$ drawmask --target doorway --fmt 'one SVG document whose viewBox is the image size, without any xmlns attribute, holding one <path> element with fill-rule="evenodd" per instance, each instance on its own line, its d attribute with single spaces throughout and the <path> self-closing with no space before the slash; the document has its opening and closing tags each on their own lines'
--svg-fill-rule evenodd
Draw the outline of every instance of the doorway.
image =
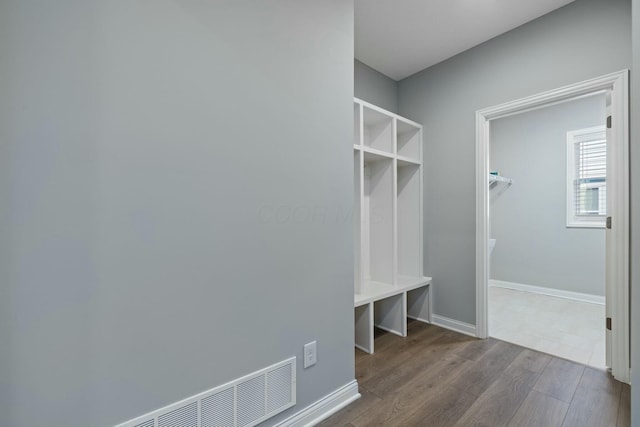
<svg viewBox="0 0 640 427">
<path fill-rule="evenodd" d="M 491 172 L 489 188 L 489 334 L 493 337 L 597 368 L 605 367 L 605 249 L 606 187 L 606 93 L 596 94 L 495 120 L 490 123 L 489 163 Z"/>
<path fill-rule="evenodd" d="M 610 128 L 607 129 L 607 215 L 611 218 L 607 224 L 612 226 L 606 229 L 606 274 L 605 309 L 610 329 L 606 329 L 606 363 L 617 380 L 629 382 L 629 248 L 629 218 L 628 121 L 628 70 L 619 72 L 504 104 L 480 110 L 476 114 L 477 131 L 476 170 L 476 270 L 477 284 L 476 328 L 478 337 L 485 338 L 489 336 L 488 312 L 489 272 L 489 232 L 490 228 L 489 213 L 490 208 L 489 193 L 490 176 L 489 157 L 490 123 L 495 120 L 549 106 L 600 94 L 606 94 Z"/>
</svg>

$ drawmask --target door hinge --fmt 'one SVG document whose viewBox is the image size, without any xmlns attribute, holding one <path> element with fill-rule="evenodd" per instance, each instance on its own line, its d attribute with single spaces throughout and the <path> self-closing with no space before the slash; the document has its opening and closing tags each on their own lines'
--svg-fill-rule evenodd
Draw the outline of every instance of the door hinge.
<svg viewBox="0 0 640 427">
<path fill-rule="evenodd" d="M 606 227 L 607 229 L 611 229 L 612 227 L 612 218 L 613 217 L 610 216 L 606 217 Z"/>
<path fill-rule="evenodd" d="M 606 329 L 608 330 L 612 330 L 612 321 L 611 317 L 607 317 L 606 320 Z"/>
<path fill-rule="evenodd" d="M 606 127 L 610 129 L 612 128 L 612 117 L 610 114 L 608 117 L 607 115 L 606 123 Z"/>
</svg>

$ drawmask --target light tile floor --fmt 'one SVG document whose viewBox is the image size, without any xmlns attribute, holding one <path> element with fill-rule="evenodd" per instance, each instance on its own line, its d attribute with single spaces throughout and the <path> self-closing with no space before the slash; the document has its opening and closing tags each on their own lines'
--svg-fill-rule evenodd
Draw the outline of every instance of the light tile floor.
<svg viewBox="0 0 640 427">
<path fill-rule="evenodd" d="M 605 368 L 605 306 L 601 305 L 498 287 L 489 286 L 489 332 L 492 337 L 598 368 Z"/>
</svg>

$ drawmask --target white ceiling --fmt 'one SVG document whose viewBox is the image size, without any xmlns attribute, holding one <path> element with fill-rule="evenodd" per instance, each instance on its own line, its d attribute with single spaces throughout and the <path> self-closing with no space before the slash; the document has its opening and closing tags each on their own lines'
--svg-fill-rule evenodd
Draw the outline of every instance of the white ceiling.
<svg viewBox="0 0 640 427">
<path fill-rule="evenodd" d="M 501 34 L 574 1 L 575 0 L 355 0 L 355 58 L 395 80 L 402 79 Z"/>
</svg>

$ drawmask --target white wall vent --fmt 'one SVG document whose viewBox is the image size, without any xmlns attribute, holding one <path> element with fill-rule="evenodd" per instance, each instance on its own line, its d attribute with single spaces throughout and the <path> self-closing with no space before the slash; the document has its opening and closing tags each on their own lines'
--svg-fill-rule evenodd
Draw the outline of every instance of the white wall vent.
<svg viewBox="0 0 640 427">
<path fill-rule="evenodd" d="M 158 427 L 198 427 L 198 402 L 194 402 L 192 403 L 162 415 L 158 416 Z"/>
<path fill-rule="evenodd" d="M 294 357 L 243 377 L 118 425 L 115 427 L 252 427 L 295 405 L 296 401 L 296 358 Z"/>
<path fill-rule="evenodd" d="M 233 388 L 228 388 L 201 400 L 201 427 L 235 427 L 235 417 L 234 413 L 235 409 L 235 392 Z"/>
</svg>

